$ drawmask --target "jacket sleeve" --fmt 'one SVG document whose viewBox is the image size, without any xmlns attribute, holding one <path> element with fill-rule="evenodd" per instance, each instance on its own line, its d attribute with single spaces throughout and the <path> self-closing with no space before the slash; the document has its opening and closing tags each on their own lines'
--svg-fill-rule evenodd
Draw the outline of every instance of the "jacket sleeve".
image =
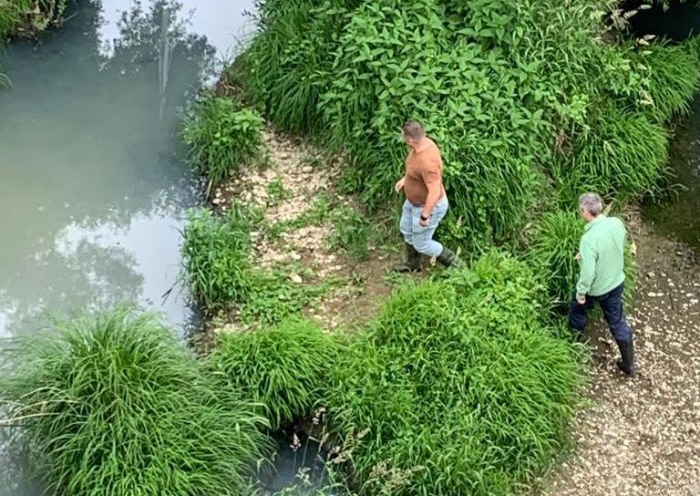
<svg viewBox="0 0 700 496">
<path fill-rule="evenodd" d="M 591 242 L 584 236 L 581 241 L 579 249 L 580 257 L 580 273 L 576 289 L 577 296 L 584 296 L 589 292 L 595 278 L 597 255 L 595 248 Z"/>
</svg>

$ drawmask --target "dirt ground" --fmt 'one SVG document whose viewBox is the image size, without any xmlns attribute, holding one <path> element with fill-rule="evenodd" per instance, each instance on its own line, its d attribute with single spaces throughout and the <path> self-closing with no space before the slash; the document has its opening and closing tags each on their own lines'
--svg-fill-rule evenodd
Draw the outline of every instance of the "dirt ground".
<svg viewBox="0 0 700 496">
<path fill-rule="evenodd" d="M 591 382 L 586 394 L 591 406 L 581 411 L 577 419 L 574 453 L 544 481 L 546 496 L 643 496 L 700 496 L 700 267 L 698 257 L 687 248 L 654 233 L 649 226 L 636 227 L 634 235 L 638 250 L 639 278 L 635 303 L 628 313 L 635 332 L 638 374 L 635 379 L 627 380 L 616 370 L 617 348 L 601 320 L 589 329 L 589 342 L 593 349 Z"/>
</svg>

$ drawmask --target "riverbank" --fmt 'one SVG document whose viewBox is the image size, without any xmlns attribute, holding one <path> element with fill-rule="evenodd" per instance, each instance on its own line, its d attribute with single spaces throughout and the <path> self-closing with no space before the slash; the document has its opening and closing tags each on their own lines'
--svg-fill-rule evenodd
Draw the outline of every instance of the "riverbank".
<svg viewBox="0 0 700 496">
<path fill-rule="evenodd" d="M 543 483 L 549 488 L 542 493 L 548 496 L 600 496 L 612 494 L 623 496 L 694 496 L 700 493 L 698 478 L 700 463 L 700 287 L 697 275 L 700 267 L 698 254 L 685 245 L 656 232 L 647 224 L 639 223 L 633 231 L 638 248 L 639 288 L 629 315 L 636 333 L 638 377 L 631 382 L 618 377 L 614 363 L 615 347 L 604 324 L 599 321 L 589 333 L 589 343 L 593 350 L 591 383 L 585 395 L 591 405 L 578 413 L 574 435 L 577 445 L 573 454 Z"/>
</svg>

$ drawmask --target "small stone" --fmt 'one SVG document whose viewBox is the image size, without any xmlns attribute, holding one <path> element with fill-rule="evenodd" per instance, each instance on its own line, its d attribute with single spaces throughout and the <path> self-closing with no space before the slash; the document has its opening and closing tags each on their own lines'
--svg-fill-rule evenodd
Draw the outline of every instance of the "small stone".
<svg viewBox="0 0 700 496">
<path fill-rule="evenodd" d="M 305 166 L 302 168 L 302 172 L 306 174 L 313 172 L 313 167 L 311 166 Z"/>
<path fill-rule="evenodd" d="M 297 274 L 292 274 L 290 277 L 290 278 L 294 283 L 298 284 L 302 284 L 303 282 L 302 277 Z"/>
</svg>

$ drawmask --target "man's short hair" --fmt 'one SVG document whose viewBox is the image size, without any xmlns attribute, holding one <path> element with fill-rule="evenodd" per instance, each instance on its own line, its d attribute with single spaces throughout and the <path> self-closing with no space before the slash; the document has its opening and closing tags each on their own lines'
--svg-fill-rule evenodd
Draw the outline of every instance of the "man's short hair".
<svg viewBox="0 0 700 496">
<path fill-rule="evenodd" d="M 588 192 L 584 194 L 579 197 L 579 208 L 583 210 L 588 212 L 595 217 L 601 214 L 604 208 L 604 204 L 602 198 L 597 194 Z"/>
<path fill-rule="evenodd" d="M 407 121 L 402 128 L 403 134 L 407 137 L 413 139 L 420 139 L 425 136 L 425 132 L 423 127 L 421 123 L 417 121 Z"/>
</svg>

